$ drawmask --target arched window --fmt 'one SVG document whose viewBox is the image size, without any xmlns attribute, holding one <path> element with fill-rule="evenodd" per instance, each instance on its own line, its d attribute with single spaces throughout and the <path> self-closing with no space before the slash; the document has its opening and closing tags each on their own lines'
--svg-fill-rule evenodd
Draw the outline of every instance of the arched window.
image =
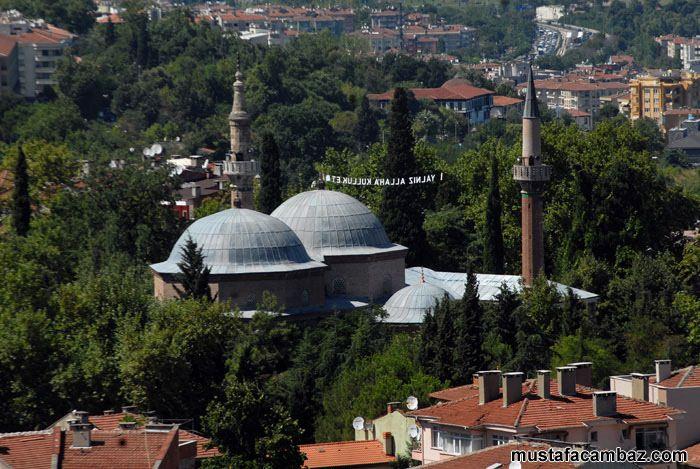
<svg viewBox="0 0 700 469">
<path fill-rule="evenodd" d="M 306 289 L 304 289 L 301 294 L 301 300 L 302 306 L 308 306 L 310 302 L 310 294 L 308 290 Z"/>
<path fill-rule="evenodd" d="M 387 295 L 392 293 L 392 277 L 388 274 L 384 276 L 384 277 L 382 285 L 382 290 L 383 294 Z"/>
</svg>

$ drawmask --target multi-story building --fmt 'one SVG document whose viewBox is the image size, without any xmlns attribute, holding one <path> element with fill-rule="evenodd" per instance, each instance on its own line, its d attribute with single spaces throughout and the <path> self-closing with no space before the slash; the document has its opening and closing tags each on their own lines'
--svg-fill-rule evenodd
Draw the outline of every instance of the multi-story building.
<svg viewBox="0 0 700 469">
<path fill-rule="evenodd" d="M 681 61 L 683 68 L 687 70 L 695 69 L 700 66 L 700 35 L 692 38 L 668 35 L 655 38 L 657 43 L 661 44 L 666 50 L 667 56 L 671 58 L 678 57 Z"/>
<path fill-rule="evenodd" d="M 431 100 L 442 107 L 464 114 L 471 125 L 486 122 L 490 117 L 490 110 L 493 104 L 493 91 L 472 86 L 467 80 L 455 78 L 447 81 L 440 88 L 414 88 L 410 90 L 418 100 Z M 393 97 L 393 90 L 378 94 L 368 94 L 369 101 L 381 108 L 386 108 Z"/>
<path fill-rule="evenodd" d="M 13 89 L 28 98 L 35 98 L 41 94 L 45 88 L 56 85 L 55 74 L 58 62 L 66 49 L 71 43 L 74 37 L 71 33 L 46 23 L 42 20 L 28 20 L 16 11 L 9 11 L 0 15 L 0 69 L 4 64 L 5 70 L 1 70 L 7 84 L 2 88 Z"/>
<path fill-rule="evenodd" d="M 383 10 L 381 11 L 375 11 L 370 14 L 370 24 L 372 29 L 379 28 L 393 29 L 397 29 L 401 21 L 401 13 L 397 10 Z"/>
<path fill-rule="evenodd" d="M 538 101 L 545 104 L 549 108 L 557 112 L 562 110 L 569 111 L 575 110 L 595 116 L 601 105 L 601 98 L 618 94 L 628 88 L 628 84 L 617 81 L 598 81 L 594 79 L 571 76 L 567 78 L 555 78 L 535 81 Z M 520 85 L 519 89 L 523 94 L 526 86 Z"/>
<path fill-rule="evenodd" d="M 700 368 L 696 366 L 690 366 L 673 371 L 670 359 L 655 360 L 655 372 L 649 374 L 635 373 L 610 377 L 610 389 L 623 396 L 660 405 L 670 406 L 685 411 L 687 415 L 678 424 L 679 431 L 677 439 L 680 449 L 700 441 Z"/>
<path fill-rule="evenodd" d="M 657 121 L 659 125 L 663 126 L 663 117 L 666 112 L 676 109 L 685 108 L 695 108 L 700 107 L 700 73 L 681 71 L 674 71 L 670 72 L 659 72 L 639 77 L 630 81 L 630 116 L 632 120 L 646 117 Z"/>
<path fill-rule="evenodd" d="M 405 46 L 408 52 L 417 53 L 420 48 L 421 43 L 425 43 L 427 40 L 435 43 L 436 52 L 451 52 L 466 47 L 474 41 L 476 36 L 476 29 L 456 24 L 427 27 L 412 25 L 404 26 L 403 30 L 404 34 Z"/>
<path fill-rule="evenodd" d="M 412 452 L 412 458 L 425 463 L 447 460 L 457 456 L 508 443 L 516 438 L 536 438 L 567 443 L 587 443 L 591 448 L 608 449 L 618 448 L 643 450 L 662 449 L 679 449 L 686 436 L 680 433 L 679 421 L 684 417 L 684 410 L 628 397 L 616 391 L 600 391 L 591 387 L 591 362 L 583 362 L 557 368 L 557 380 L 550 379 L 550 370 L 538 370 L 536 379 L 523 381 L 524 374 L 519 372 L 501 374 L 499 370 L 482 371 L 476 374 L 472 384 L 434 393 L 430 396 L 444 402 L 409 413 L 416 418 L 421 434 L 418 448 Z"/>
</svg>

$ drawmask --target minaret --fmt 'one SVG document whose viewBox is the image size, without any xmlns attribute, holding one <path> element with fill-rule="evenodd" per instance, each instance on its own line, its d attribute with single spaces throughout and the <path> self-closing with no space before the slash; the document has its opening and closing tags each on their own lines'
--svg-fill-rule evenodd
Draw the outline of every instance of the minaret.
<svg viewBox="0 0 700 469">
<path fill-rule="evenodd" d="M 535 278 L 544 272 L 543 205 L 541 195 L 544 188 L 551 175 L 551 167 L 541 163 L 540 118 L 531 64 L 530 63 L 522 125 L 522 155 L 513 169 L 513 177 L 521 185 L 522 239 L 522 275 L 523 281 L 526 286 L 532 285 Z"/>
<path fill-rule="evenodd" d="M 229 178 L 233 186 L 231 198 L 232 207 L 238 206 L 242 208 L 254 209 L 253 196 L 253 181 L 258 172 L 258 163 L 251 159 L 251 144 L 252 140 L 250 126 L 251 120 L 249 115 L 245 110 L 245 104 L 243 75 L 238 68 L 235 76 L 233 104 L 229 118 L 231 142 L 231 152 L 224 164 L 224 172 Z"/>
</svg>

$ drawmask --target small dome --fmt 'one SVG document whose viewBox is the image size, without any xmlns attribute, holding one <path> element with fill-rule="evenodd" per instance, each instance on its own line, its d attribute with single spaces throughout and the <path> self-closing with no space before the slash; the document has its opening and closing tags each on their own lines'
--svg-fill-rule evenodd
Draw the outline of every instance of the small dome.
<svg viewBox="0 0 700 469">
<path fill-rule="evenodd" d="M 398 291 L 391 296 L 384 306 L 387 316 L 383 321 L 387 323 L 412 324 L 419 324 L 423 322 L 426 312 L 435 307 L 437 301 L 443 299 L 446 294 L 451 299 L 455 298 L 445 290 L 439 287 L 425 283 L 419 283 L 417 284 L 408 286 Z"/>
<path fill-rule="evenodd" d="M 283 221 L 298 235 L 311 257 L 317 260 L 323 260 L 324 256 L 335 255 L 371 254 L 389 250 L 400 250 L 404 248 L 391 242 L 378 218 L 363 204 L 351 196 L 340 192 L 325 190 L 313 190 L 298 194 L 281 204 L 271 215 Z"/>
<path fill-rule="evenodd" d="M 242 209 L 228 209 L 197 220 L 185 230 L 174 246 L 168 260 L 151 266 L 157 273 L 180 273 L 177 263 L 181 261 L 182 248 L 190 235 L 203 252 L 205 264 L 210 267 L 212 274 L 223 274 L 292 271 L 325 266 L 310 259 L 300 240 L 290 228 L 278 219 L 252 210 Z"/>
</svg>

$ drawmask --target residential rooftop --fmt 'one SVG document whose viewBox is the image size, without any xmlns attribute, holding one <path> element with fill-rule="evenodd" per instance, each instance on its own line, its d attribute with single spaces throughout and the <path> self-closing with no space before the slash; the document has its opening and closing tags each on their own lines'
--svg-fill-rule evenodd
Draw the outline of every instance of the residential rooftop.
<svg viewBox="0 0 700 469">
<path fill-rule="evenodd" d="M 365 465 L 386 463 L 390 463 L 396 461 L 395 457 L 387 454 L 379 441 L 375 440 L 367 441 L 349 441 L 309 444 L 305 445 L 300 445 L 300 451 L 305 454 L 307 458 L 303 467 L 307 469 L 337 467 L 361 467 Z"/>
</svg>

